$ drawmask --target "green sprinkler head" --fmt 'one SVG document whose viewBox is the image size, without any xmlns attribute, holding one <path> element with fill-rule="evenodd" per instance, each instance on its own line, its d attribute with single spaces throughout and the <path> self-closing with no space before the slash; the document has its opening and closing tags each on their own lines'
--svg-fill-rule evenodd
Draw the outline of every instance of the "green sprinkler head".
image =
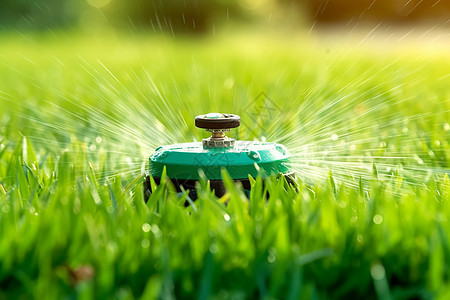
<svg viewBox="0 0 450 300">
<path fill-rule="evenodd" d="M 189 195 L 194 201 L 197 197 L 195 185 L 202 173 L 210 182 L 211 189 L 215 191 L 217 197 L 223 196 L 226 192 L 222 179 L 222 169 L 226 170 L 233 180 L 241 182 L 244 190 L 249 191 L 250 187 L 249 175 L 255 178 L 259 175 L 265 178 L 275 175 L 283 175 L 290 183 L 293 178 L 293 173 L 288 166 L 290 156 L 285 146 L 276 143 L 253 141 L 237 141 L 226 136 L 226 132 L 240 125 L 240 116 L 232 114 L 211 113 L 204 115 L 200 115 L 195 118 L 195 126 L 211 132 L 211 136 L 199 142 L 186 143 L 161 146 L 157 148 L 150 158 L 150 174 L 158 185 L 160 182 L 164 167 L 166 168 L 166 175 L 171 180 L 178 192 L 182 192 L 181 185 L 185 190 L 189 190 Z M 151 193 L 150 177 L 147 177 L 144 188 L 145 197 L 147 200 Z"/>
</svg>

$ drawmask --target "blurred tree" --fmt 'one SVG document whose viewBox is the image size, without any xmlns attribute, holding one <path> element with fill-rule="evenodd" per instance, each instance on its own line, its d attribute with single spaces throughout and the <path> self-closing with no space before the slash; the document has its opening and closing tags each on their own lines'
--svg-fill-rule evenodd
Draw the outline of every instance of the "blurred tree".
<svg viewBox="0 0 450 300">
<path fill-rule="evenodd" d="M 295 19 L 304 19 L 301 14 L 294 16 L 292 11 L 307 12 L 309 19 L 319 23 L 358 21 L 386 21 L 397 22 L 423 20 L 428 20 L 437 23 L 447 23 L 450 16 L 450 0 L 0 0 L 0 28 L 16 27 L 23 28 L 40 29 L 60 27 L 72 27 L 80 25 L 94 29 L 99 20 L 109 26 L 144 28 L 152 28 L 156 31 L 162 31 L 202 33 L 211 29 L 216 24 L 230 19 L 235 20 L 253 21 L 258 19 L 272 22 Z"/>
<path fill-rule="evenodd" d="M 237 0 L 131 0 L 120 2 L 111 2 L 111 7 L 105 7 L 105 11 L 112 10 L 116 13 L 114 15 L 123 21 L 130 22 L 135 26 L 140 27 L 150 26 L 156 31 L 193 32 L 202 33 L 212 27 L 213 22 L 225 19 L 232 14 L 235 17 L 242 14 L 242 8 Z"/>
<path fill-rule="evenodd" d="M 245 10 L 238 0 L 0 0 L 0 26 L 4 28 L 13 27 L 39 29 L 74 26 L 78 26 L 80 21 L 90 23 L 86 18 L 100 12 L 109 25 L 118 26 L 129 26 L 145 28 L 152 28 L 156 31 L 191 32 L 202 33 L 213 27 L 213 23 L 233 17 L 233 18 L 245 16 Z"/>
<path fill-rule="evenodd" d="M 291 0 L 307 4 L 308 10 L 309 18 L 320 23 L 347 22 L 350 20 L 381 22 L 379 21 L 396 22 L 426 21 L 436 23 L 447 23 L 450 16 L 450 0 Z M 278 0 L 281 1 L 289 1 L 287 0 Z"/>
<path fill-rule="evenodd" d="M 73 25 L 77 20 L 79 9 L 77 11 L 78 1 L 70 0 L 42 0 L 38 1 L 32 0 L 0 0 L 0 26 L 8 28 L 9 27 L 24 27 L 36 29 L 40 29 L 52 27 L 65 27 Z"/>
</svg>

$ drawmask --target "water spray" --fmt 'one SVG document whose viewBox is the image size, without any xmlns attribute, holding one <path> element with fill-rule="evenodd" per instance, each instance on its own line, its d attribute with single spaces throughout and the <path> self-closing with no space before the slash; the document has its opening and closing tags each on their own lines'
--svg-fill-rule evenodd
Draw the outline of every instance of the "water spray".
<svg viewBox="0 0 450 300">
<path fill-rule="evenodd" d="M 240 116 L 232 114 L 210 113 L 204 115 L 200 115 L 195 118 L 195 125 L 211 133 L 210 137 L 198 142 L 185 143 L 161 146 L 157 148 L 150 158 L 150 174 L 158 185 L 160 183 L 164 168 L 166 168 L 166 174 L 173 184 L 178 192 L 182 192 L 182 187 L 189 192 L 190 198 L 197 199 L 195 187 L 196 183 L 204 175 L 209 180 L 211 188 L 217 197 L 223 196 L 226 192 L 225 186 L 222 180 L 222 170 L 226 170 L 233 180 L 242 184 L 244 190 L 249 191 L 251 187 L 249 176 L 255 177 L 259 175 L 264 179 L 273 176 L 284 176 L 288 182 L 292 182 L 295 173 L 289 168 L 290 154 L 284 145 L 271 142 L 249 141 L 239 141 L 226 136 L 226 132 L 240 126 Z M 144 189 L 145 194 L 147 198 L 151 193 L 150 177 L 146 178 Z"/>
</svg>

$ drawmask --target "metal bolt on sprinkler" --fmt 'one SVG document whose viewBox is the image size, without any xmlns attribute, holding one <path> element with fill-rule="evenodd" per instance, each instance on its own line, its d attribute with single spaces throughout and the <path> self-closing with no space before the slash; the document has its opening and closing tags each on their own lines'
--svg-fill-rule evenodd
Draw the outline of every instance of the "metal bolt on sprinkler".
<svg viewBox="0 0 450 300">
<path fill-rule="evenodd" d="M 149 173 L 158 185 L 163 171 L 166 167 L 166 173 L 178 192 L 189 189 L 189 195 L 193 200 L 197 198 L 195 186 L 200 177 L 199 173 L 203 173 L 210 182 L 211 189 L 215 191 L 216 197 L 221 197 L 227 192 L 222 179 L 222 169 L 226 170 L 234 181 L 240 182 L 246 192 L 250 191 L 249 175 L 255 178 L 259 175 L 265 178 L 274 175 L 282 175 L 292 183 L 293 173 L 288 167 L 290 155 L 285 146 L 276 143 L 253 141 L 238 141 L 226 136 L 226 132 L 240 126 L 240 117 L 234 114 L 216 113 L 209 113 L 195 117 L 195 126 L 204 129 L 211 133 L 211 136 L 199 142 L 186 143 L 161 146 L 157 148 L 150 158 L 150 168 Z M 147 200 L 151 193 L 150 179 L 148 175 L 144 188 L 145 197 Z"/>
<path fill-rule="evenodd" d="M 196 127 L 205 129 L 212 133 L 211 137 L 202 140 L 203 147 L 210 148 L 226 148 L 233 147 L 235 143 L 235 139 L 230 138 L 226 136 L 226 132 L 230 131 L 231 128 L 235 128 L 240 126 L 240 118 L 238 115 L 228 114 L 212 113 L 204 115 L 200 115 L 195 118 L 195 123 Z"/>
</svg>

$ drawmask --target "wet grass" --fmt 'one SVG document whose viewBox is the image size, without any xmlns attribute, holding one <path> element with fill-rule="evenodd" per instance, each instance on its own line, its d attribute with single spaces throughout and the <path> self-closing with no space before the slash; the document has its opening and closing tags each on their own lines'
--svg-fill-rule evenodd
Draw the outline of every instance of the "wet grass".
<svg viewBox="0 0 450 300">
<path fill-rule="evenodd" d="M 393 298 L 397 299 L 449 297 L 450 180 L 448 176 L 450 150 L 449 55 L 444 51 L 424 52 L 419 48 L 407 49 L 399 47 L 382 53 L 366 48 L 259 37 L 189 41 L 174 41 L 167 37 L 149 38 L 144 36 L 88 38 L 58 36 L 1 37 L 0 73 L 0 299 L 27 298 L 163 298 L 236 299 L 257 298 L 304 299 Z M 146 204 L 142 197 L 142 174 L 148 157 L 159 144 L 197 140 L 206 135 L 192 126 L 195 115 L 211 111 L 235 112 L 249 118 L 259 111 L 252 103 L 264 91 L 278 107 L 276 114 L 258 120 L 259 124 L 245 123 L 234 135 L 240 138 L 266 137 L 287 144 L 296 157 L 295 169 L 301 174 L 296 187 L 271 179 L 262 187 L 261 178 L 254 179 L 250 200 L 230 179 L 226 179 L 228 194 L 222 199 L 214 198 L 205 179 L 198 184 L 198 201 L 185 209 L 184 202 L 167 182 L 158 187 Z M 326 158 L 324 152 L 334 151 L 339 155 Z M 313 143 L 313 150 L 304 150 L 304 143 Z M 313 165 L 313 172 L 301 172 Z"/>
</svg>

